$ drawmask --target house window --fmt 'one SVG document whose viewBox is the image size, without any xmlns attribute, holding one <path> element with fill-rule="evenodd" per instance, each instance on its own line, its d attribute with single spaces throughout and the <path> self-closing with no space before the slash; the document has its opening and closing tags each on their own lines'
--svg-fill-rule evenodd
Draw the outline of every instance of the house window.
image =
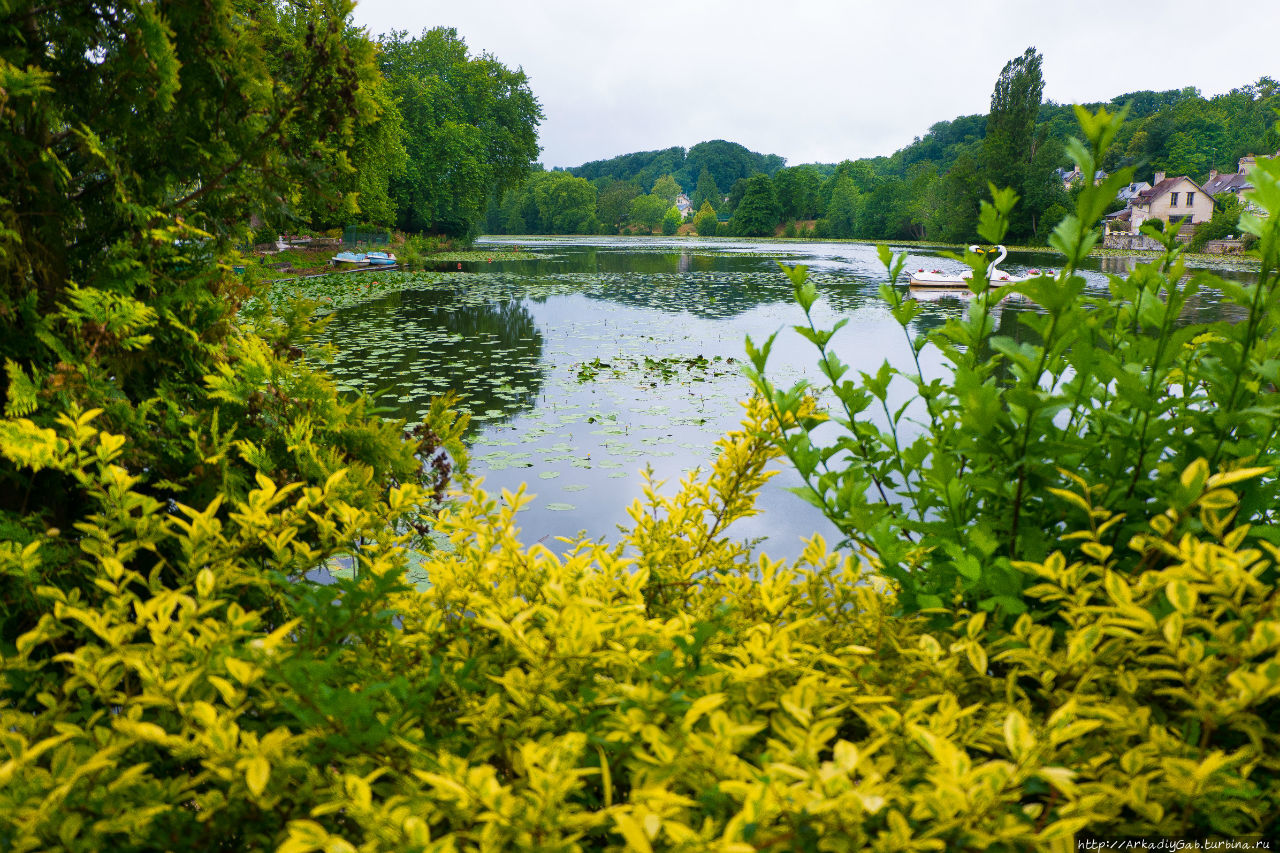
<svg viewBox="0 0 1280 853">
<path fill-rule="evenodd" d="M 1171 192 L 1171 199 L 1170 206 L 1175 208 L 1178 204 L 1179 192 Z"/>
<path fill-rule="evenodd" d="M 1194 198 L 1195 192 L 1189 192 L 1186 194 L 1186 198 L 1185 202 L 1186 206 L 1192 206 Z"/>
</svg>

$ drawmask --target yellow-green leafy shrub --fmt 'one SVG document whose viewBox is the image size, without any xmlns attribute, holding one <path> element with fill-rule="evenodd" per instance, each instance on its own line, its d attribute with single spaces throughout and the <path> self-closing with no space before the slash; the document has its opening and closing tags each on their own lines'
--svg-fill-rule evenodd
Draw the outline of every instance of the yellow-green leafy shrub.
<svg viewBox="0 0 1280 853">
<path fill-rule="evenodd" d="M 1114 552 L 1100 542 L 1115 519 L 1091 507 L 1088 483 L 1060 500 L 1092 509 L 1076 544 L 1094 558 L 1068 563 L 1059 552 L 1019 567 L 1033 580 L 1026 595 L 1058 609 L 1057 630 L 1023 615 L 1009 632 L 992 632 L 984 614 L 902 616 L 892 591 L 815 538 L 794 563 L 755 559 L 725 536 L 723 527 L 745 514 L 774 454 L 764 407 L 751 407 L 745 431 L 724 438 L 714 469 L 668 498 L 655 488 L 632 510 L 636 526 L 616 544 L 571 542 L 563 555 L 520 544 L 514 522 L 523 494 L 475 495 L 444 520 L 456 550 L 426 555 L 427 589 L 404 585 L 405 555 L 383 521 L 343 500 L 340 475 L 323 487 L 277 487 L 264 480 L 233 508 L 167 508 L 133 491 L 134 478 L 114 464 L 121 442 L 94 429 L 90 415 L 67 420 L 29 455 L 84 480 L 98 507 L 79 542 L 81 569 L 106 595 L 96 607 L 52 587 L 39 588 L 48 612 L 4 654 L 0 670 L 0 844 L 9 849 L 175 848 L 315 850 L 588 849 L 855 850 L 1072 849 L 1076 834 L 1169 835 L 1271 833 L 1279 807 L 1280 624 L 1274 586 L 1258 582 L 1278 553 L 1244 546 L 1246 530 L 1231 526 L 1235 487 L 1258 471 L 1210 475 L 1201 463 L 1183 478 L 1197 494 L 1185 511 L 1151 518 L 1148 533 Z M 358 578 L 329 587 L 275 581 L 361 537 Z M 3 575 L 37 577 L 53 531 L 41 542 L 0 547 Z M 138 574 L 139 555 L 161 545 L 185 555 L 174 573 Z M 422 495 L 412 486 L 393 492 L 385 508 L 393 520 Z M 7 437 L 24 426 L 7 420 L 5 455 L 17 455 Z"/>
</svg>

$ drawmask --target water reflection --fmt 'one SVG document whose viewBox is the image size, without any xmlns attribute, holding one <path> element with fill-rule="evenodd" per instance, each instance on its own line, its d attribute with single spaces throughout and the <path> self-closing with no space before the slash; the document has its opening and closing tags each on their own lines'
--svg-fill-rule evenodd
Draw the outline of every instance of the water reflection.
<svg viewBox="0 0 1280 853">
<path fill-rule="evenodd" d="M 340 311 L 326 331 L 325 339 L 337 345 L 341 353 L 329 371 L 349 386 L 378 394 L 377 401 L 394 415 L 416 422 L 427 407 L 431 396 L 450 390 L 457 392 L 478 423 L 507 420 L 532 407 L 543 383 L 542 349 L 543 337 L 523 301 L 509 298 L 469 300 L 459 288 L 405 290 L 376 302 Z"/>
<path fill-rule="evenodd" d="M 591 536 L 613 536 L 616 525 L 629 523 L 626 507 L 643 492 L 639 469 L 652 464 L 656 476 L 671 483 L 714 458 L 713 441 L 738 425 L 750 385 L 740 373 L 745 334 L 760 342 L 779 331 L 768 372 L 780 386 L 802 379 L 821 385 L 812 347 L 790 328 L 805 321 L 776 259 L 808 265 L 821 296 L 812 313 L 821 327 L 848 320 L 831 347 L 852 370 L 874 373 L 883 361 L 914 367 L 909 341 L 878 296 L 885 277 L 874 246 L 848 243 L 761 243 L 749 241 L 520 240 L 511 240 L 545 257 L 516 260 L 496 251 L 494 262 L 464 263 L 465 273 L 443 282 L 427 279 L 396 296 L 340 313 L 327 336 L 343 350 L 333 370 L 350 388 L 389 388 L 382 397 L 400 416 L 417 419 L 431 394 L 453 389 L 464 394 L 477 422 L 472 438 L 473 468 L 493 491 L 524 486 L 538 497 L 518 516 L 528 541 L 547 541 L 585 529 Z M 801 538 L 819 530 L 830 539 L 840 538 L 821 514 L 785 491 L 800 479 L 786 467 L 760 498 L 766 512 L 735 529 L 743 537 L 766 536 L 768 553 L 784 557 L 799 552 Z M 910 292 L 922 305 L 910 328 L 918 339 L 975 309 L 971 293 L 961 290 Z M 1024 320 L 1037 306 L 1011 292 L 991 309 L 998 332 L 1019 341 L 1035 341 L 1037 332 Z M 1184 321 L 1230 320 L 1238 315 L 1217 290 L 1204 290 L 1189 302 Z M 1082 274 L 1091 295 L 1105 295 L 1118 258 L 1104 258 Z M 1012 272 L 1057 267 L 1057 256 L 1015 252 L 1004 266 Z M 919 353 L 926 381 L 946 376 L 946 362 L 936 347 Z M 957 264 L 925 249 L 910 249 L 919 266 Z M 892 388 L 891 408 L 910 403 L 906 383 Z"/>
</svg>

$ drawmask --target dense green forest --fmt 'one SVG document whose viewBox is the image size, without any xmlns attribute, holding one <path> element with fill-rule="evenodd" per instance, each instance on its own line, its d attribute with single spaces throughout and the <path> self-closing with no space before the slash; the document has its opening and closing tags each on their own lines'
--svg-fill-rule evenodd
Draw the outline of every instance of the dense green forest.
<svg viewBox="0 0 1280 853">
<path fill-rule="evenodd" d="M 518 190 L 492 196 L 484 227 L 488 233 L 653 233 L 673 230 L 659 211 L 655 184 L 667 177 L 690 198 L 695 213 L 707 202 L 717 215 L 718 225 L 695 224 L 695 232 L 737 236 L 799 236 L 963 242 L 976 237 L 978 201 L 988 195 L 988 183 L 1015 188 L 1021 200 L 1012 218 L 1010 239 L 1040 244 L 1073 203 L 1058 174 L 1071 164 L 1065 146 L 1077 129 L 1073 106 L 1044 101 L 1040 54 L 1031 48 L 1005 65 L 993 88 L 990 113 L 934 123 L 927 132 L 890 156 L 787 167 L 780 155 L 756 153 L 724 140 L 623 155 L 560 171 L 535 170 Z M 1264 78 L 1208 99 L 1195 88 L 1131 92 L 1088 107 L 1128 110 L 1127 120 L 1100 166 L 1108 172 L 1132 167 L 1135 180 L 1150 180 L 1157 170 L 1203 182 L 1211 169 L 1233 173 L 1240 156 L 1275 151 L 1280 145 L 1271 124 L 1280 83 Z M 744 198 L 750 208 L 738 214 Z"/>
<path fill-rule="evenodd" d="M 728 189 L 738 180 L 761 174 L 773 175 L 784 166 L 784 158 L 775 154 L 761 154 L 751 151 L 739 144 L 722 140 L 715 140 L 696 144 L 686 151 L 679 147 L 656 151 L 631 153 L 606 160 L 595 161 L 567 170 L 573 175 L 595 181 L 602 179 L 636 181 L 647 188 L 665 174 L 670 174 L 683 187 L 693 189 L 701 176 L 702 170 L 706 169 L 719 188 Z"/>
<path fill-rule="evenodd" d="M 473 55 L 454 29 L 440 26 L 413 37 L 401 30 L 373 39 L 349 22 L 342 31 L 342 46 L 355 78 L 347 90 L 334 94 L 350 114 L 342 126 L 343 147 L 317 153 L 311 167 L 297 176 L 282 203 L 258 213 L 260 238 L 295 229 L 323 230 L 355 223 L 468 238 L 479 232 L 488 199 L 524 182 L 538 153 L 537 130 L 543 114 L 522 70 L 511 70 L 489 54 Z M 306 38 L 304 13 L 278 10 L 268 3 L 259 17 L 272 19 L 278 39 L 273 62 L 286 65 Z"/>
</svg>

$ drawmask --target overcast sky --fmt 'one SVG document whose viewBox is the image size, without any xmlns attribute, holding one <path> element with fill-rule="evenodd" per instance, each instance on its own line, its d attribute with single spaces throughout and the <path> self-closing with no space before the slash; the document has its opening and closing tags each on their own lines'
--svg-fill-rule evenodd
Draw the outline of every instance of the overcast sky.
<svg viewBox="0 0 1280 853">
<path fill-rule="evenodd" d="M 756 151 L 781 155 L 792 165 L 891 154 L 941 120 L 987 111 L 994 81 L 1006 62 L 1033 44 L 1044 56 L 1045 97 L 1060 103 L 1106 100 L 1129 91 L 1197 87 L 1208 97 L 1268 76 L 1280 79 L 1280 0 L 1238 0 L 1229 4 L 1196 0 L 1095 2 L 1024 0 L 899 0 L 887 2 L 820 0 L 649 0 L 643 3 L 612 0 L 455 0 L 447 3 L 406 0 L 360 0 L 354 18 L 375 36 L 396 28 L 415 34 L 438 25 L 456 28 L 473 53 L 489 52 L 509 67 L 523 67 L 546 116 L 539 132 L 545 166 L 572 166 L 635 151 L 685 146 L 721 137 Z"/>
</svg>

